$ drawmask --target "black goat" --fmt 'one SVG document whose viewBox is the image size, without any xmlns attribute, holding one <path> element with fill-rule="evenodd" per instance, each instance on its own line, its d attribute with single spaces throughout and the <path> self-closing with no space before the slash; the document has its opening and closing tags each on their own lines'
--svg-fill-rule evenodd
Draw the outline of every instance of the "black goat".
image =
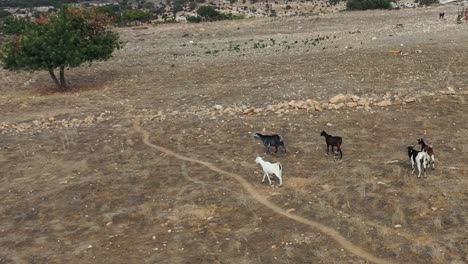
<svg viewBox="0 0 468 264">
<path fill-rule="evenodd" d="M 338 136 L 333 136 L 328 134 L 323 130 L 322 129 L 320 135 L 325 137 L 326 142 L 327 146 L 327 154 L 326 152 L 327 156 L 329 152 L 329 146 L 331 146 L 331 149 L 334 154 L 334 147 L 337 147 L 337 152 L 341 153 L 340 154 L 340 159 L 342 159 L 343 154 L 341 148 L 342 142 L 342 138 Z"/>
<path fill-rule="evenodd" d="M 421 145 L 421 151 L 427 152 L 430 158 L 430 162 L 432 162 L 432 168 L 435 169 L 435 160 L 434 151 L 432 147 L 425 144 L 423 138 L 419 138 L 417 143 Z"/>
<path fill-rule="evenodd" d="M 282 146 L 281 147 L 285 150 L 283 151 L 287 152 L 284 143 L 284 141 L 281 135 L 276 134 L 270 135 L 263 135 L 259 133 L 255 133 L 254 138 L 259 139 L 261 140 L 266 149 L 266 153 L 270 153 L 270 148 L 271 146 L 275 147 L 275 153 L 279 152 L 278 151 L 278 147 Z"/>
<path fill-rule="evenodd" d="M 439 15 L 439 19 L 444 19 L 445 12 L 444 14 L 444 12 L 440 12 Z"/>
<path fill-rule="evenodd" d="M 408 157 L 410 161 L 413 160 L 415 162 L 416 157 L 420 151 L 419 151 L 415 149 L 414 150 L 414 146 L 410 145 L 407 147 L 408 151 Z"/>
</svg>

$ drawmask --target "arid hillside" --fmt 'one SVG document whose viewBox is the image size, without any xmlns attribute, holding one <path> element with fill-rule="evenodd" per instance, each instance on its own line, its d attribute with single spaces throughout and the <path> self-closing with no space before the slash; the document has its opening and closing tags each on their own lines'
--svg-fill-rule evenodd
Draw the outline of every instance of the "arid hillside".
<svg viewBox="0 0 468 264">
<path fill-rule="evenodd" d="M 117 29 L 127 44 L 111 60 L 66 71 L 72 90 L 62 93 L 56 91 L 46 72 L 8 72 L 0 69 L 0 181 L 0 263 L 443 263 L 460 264 L 468 262 L 468 142 L 468 25 L 455 23 L 457 6 L 387 11 L 344 12 L 327 15 L 246 19 L 212 23 L 147 25 Z M 434 148 L 436 160 L 435 170 L 429 169 L 419 178 L 412 174 L 406 147 L 421 137 Z M 257 154 L 272 162 L 281 162 L 284 185 L 261 183 L 263 172 L 255 162 Z M 282 134 L 288 151 L 266 155 L 260 141 L 253 138 L 254 132 Z M 343 138 L 343 160 L 326 155 L 325 139 L 319 135 L 321 129 Z M 437 19 L 443 10 L 447 20 Z"/>
</svg>

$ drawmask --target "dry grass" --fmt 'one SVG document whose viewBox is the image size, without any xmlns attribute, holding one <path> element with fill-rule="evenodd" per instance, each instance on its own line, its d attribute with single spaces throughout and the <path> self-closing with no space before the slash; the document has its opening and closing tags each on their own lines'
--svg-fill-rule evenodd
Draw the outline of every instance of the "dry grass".
<svg viewBox="0 0 468 264">
<path fill-rule="evenodd" d="M 352 243 L 377 256 L 396 263 L 466 263 L 467 184 L 465 165 L 468 158 L 458 144 L 466 139 L 466 96 L 429 95 L 451 85 L 455 90 L 466 89 L 467 73 L 465 28 L 438 20 L 438 8 L 419 10 L 352 12 L 320 17 L 271 18 L 190 25 L 183 24 L 152 26 L 141 30 L 119 29 L 128 43 L 110 62 L 97 63 L 91 68 L 78 68 L 68 73 L 74 90 L 64 93 L 51 92 L 47 74 L 0 72 L 2 124 L 29 123 L 37 119 L 53 117 L 67 120 L 112 111 L 112 119 L 85 127 L 52 128 L 2 134 L 0 164 L 2 171 L 0 194 L 4 205 L 0 208 L 0 262 L 15 263 L 361 263 L 368 262 L 343 249 L 329 237 L 309 227 L 282 216 L 256 202 L 237 182 L 228 177 L 148 148 L 132 125 L 137 118 L 150 134 L 150 141 L 192 158 L 209 161 L 224 170 L 241 175 L 258 193 L 281 208 L 334 229 Z M 230 107 L 240 105 L 260 107 L 285 101 L 310 98 L 324 101 L 340 92 L 362 95 L 425 95 L 416 102 L 375 109 L 369 111 L 350 109 L 316 111 L 296 110 L 280 115 L 268 112 L 253 115 L 221 114 L 212 109 L 215 104 Z M 423 180 L 411 175 L 404 147 L 423 135 L 437 150 L 438 167 Z M 271 187 L 261 181 L 260 168 L 253 163 L 258 153 L 273 161 L 280 161 L 284 168 L 284 188 Z M 251 137 L 257 131 L 282 133 L 286 141 L 288 154 L 264 155 L 262 146 Z M 324 139 L 317 133 L 323 128 L 344 138 L 342 162 L 325 155 Z M 292 48 L 276 47 L 255 50 L 252 43 L 271 39 L 299 43 Z M 300 42 L 318 35 L 337 36 L 333 41 L 310 47 Z M 403 48 L 407 56 L 388 55 L 388 49 Z M 225 50 L 231 43 L 242 44 L 239 52 Z M 206 50 L 221 50 L 217 55 L 206 55 Z M 404 29 L 395 29 L 396 23 L 404 23 Z"/>
</svg>

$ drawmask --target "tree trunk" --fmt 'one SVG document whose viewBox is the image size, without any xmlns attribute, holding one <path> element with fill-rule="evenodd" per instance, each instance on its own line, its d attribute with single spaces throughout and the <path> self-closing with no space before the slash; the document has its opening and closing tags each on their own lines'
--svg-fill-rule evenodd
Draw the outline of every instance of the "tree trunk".
<svg viewBox="0 0 468 264">
<path fill-rule="evenodd" d="M 51 77 L 55 83 L 58 88 L 61 88 L 61 85 L 55 74 L 53 69 L 49 69 L 49 73 Z"/>
<path fill-rule="evenodd" d="M 55 74 L 53 69 L 49 69 L 49 73 L 50 75 L 57 87 L 58 88 L 63 91 L 64 90 L 68 89 L 67 88 L 65 77 L 65 67 L 63 66 L 60 67 L 59 77 L 60 79 L 57 78 Z"/>
<path fill-rule="evenodd" d="M 63 90 L 67 89 L 67 87 L 65 77 L 64 70 L 65 70 L 64 66 L 61 66 L 60 69 L 60 79 L 61 89 Z"/>
</svg>

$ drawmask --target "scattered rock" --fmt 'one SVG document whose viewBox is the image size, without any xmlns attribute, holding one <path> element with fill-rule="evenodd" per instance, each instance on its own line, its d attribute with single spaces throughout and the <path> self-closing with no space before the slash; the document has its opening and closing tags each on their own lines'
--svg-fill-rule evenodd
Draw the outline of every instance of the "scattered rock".
<svg viewBox="0 0 468 264">
<path fill-rule="evenodd" d="M 344 103 L 340 103 L 335 105 L 334 104 L 334 108 L 337 110 L 342 108 L 342 106 L 343 108 L 345 104 Z"/>
<path fill-rule="evenodd" d="M 347 97 L 346 96 L 342 94 L 339 94 L 329 99 L 329 101 L 331 104 L 335 104 L 337 103 L 346 101 Z"/>
<path fill-rule="evenodd" d="M 287 209 L 286 212 L 290 213 L 296 211 L 296 209 L 294 208 L 289 208 L 291 209 Z"/>
<path fill-rule="evenodd" d="M 357 103 L 358 103 L 358 105 L 362 106 L 366 106 L 369 105 L 369 101 L 366 99 L 363 98 L 359 99 Z"/>
<path fill-rule="evenodd" d="M 359 101 L 360 97 L 356 95 L 348 95 L 347 98 L 348 96 L 348 100 L 350 100 L 354 102 L 355 102 Z"/>
<path fill-rule="evenodd" d="M 223 107 L 220 105 L 214 105 L 213 107 L 214 109 L 219 111 L 223 110 Z"/>
<path fill-rule="evenodd" d="M 416 100 L 416 98 L 414 97 L 406 97 L 408 98 L 404 98 L 403 100 L 405 103 L 409 103 L 417 101 Z"/>
<path fill-rule="evenodd" d="M 255 113 L 255 108 L 253 107 L 252 107 L 245 109 L 243 112 L 243 114 L 247 115 Z"/>
<path fill-rule="evenodd" d="M 358 104 L 355 102 L 347 102 L 346 105 L 348 107 L 356 107 Z"/>
<path fill-rule="evenodd" d="M 385 99 L 387 100 L 384 100 L 375 104 L 376 106 L 383 107 L 392 105 L 392 103 L 389 99 Z"/>
<path fill-rule="evenodd" d="M 447 95 L 453 95 L 457 93 L 454 89 L 455 88 L 449 87 L 447 87 L 447 90 L 443 90 L 439 92 L 442 94 Z"/>
</svg>

